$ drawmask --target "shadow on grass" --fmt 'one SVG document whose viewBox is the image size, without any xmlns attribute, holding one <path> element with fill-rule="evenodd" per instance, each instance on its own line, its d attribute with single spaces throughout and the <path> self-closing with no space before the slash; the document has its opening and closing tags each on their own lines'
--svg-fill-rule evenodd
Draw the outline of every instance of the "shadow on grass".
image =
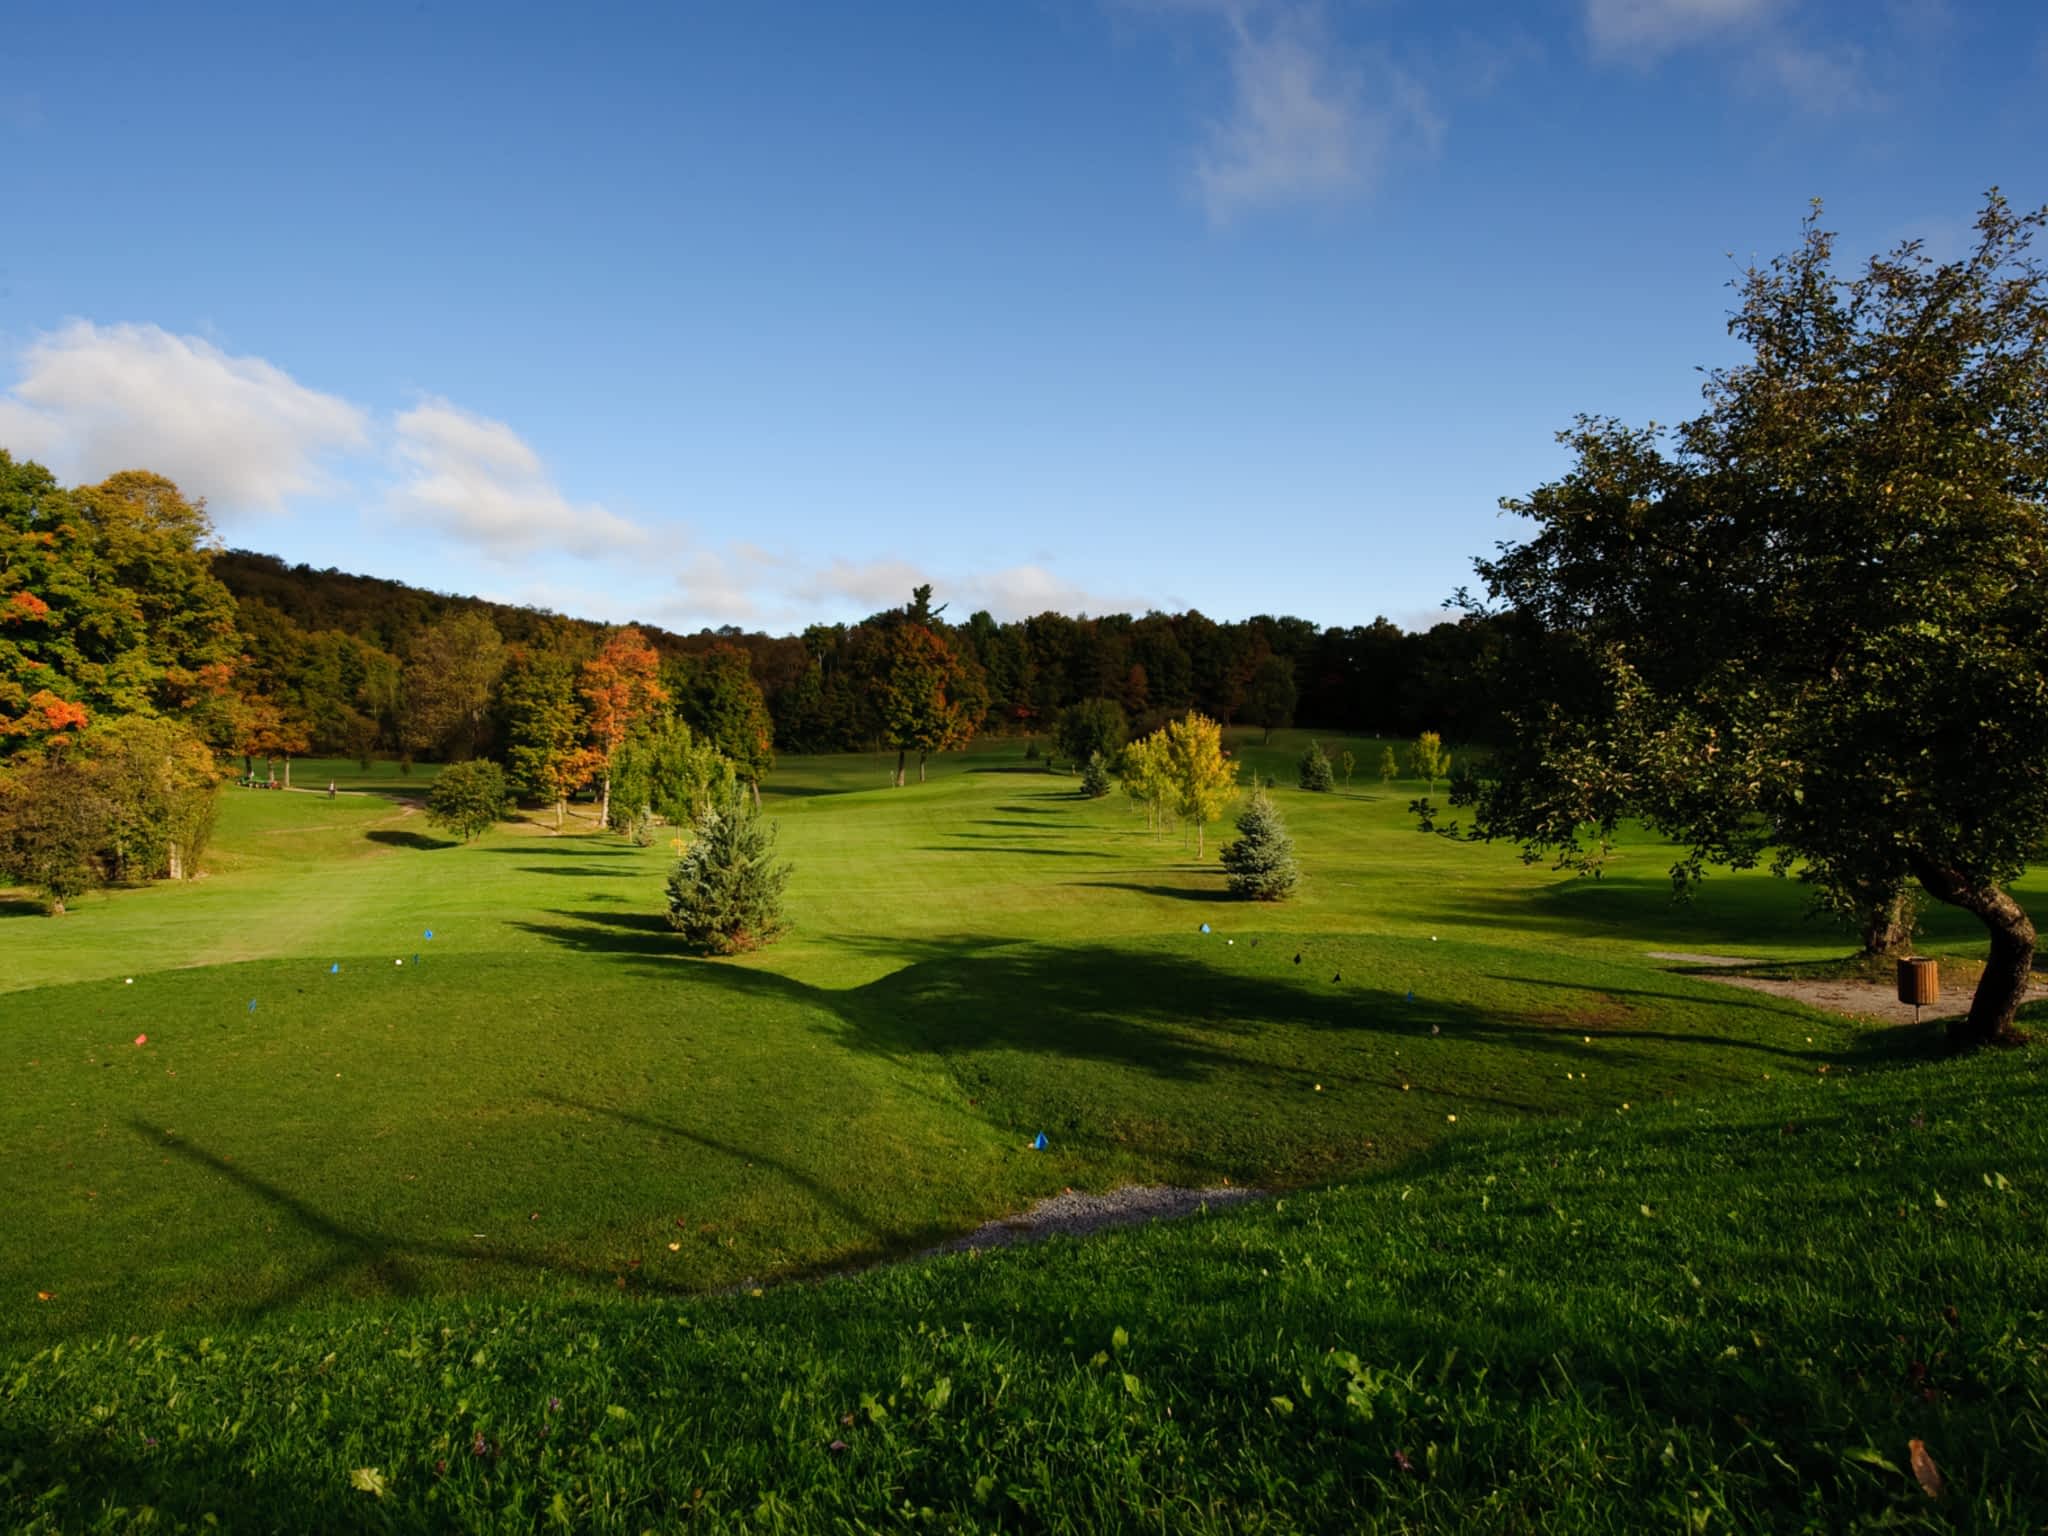
<svg viewBox="0 0 2048 1536">
<path fill-rule="evenodd" d="M 941 852 L 981 855 L 1000 854 L 1039 858 L 1115 859 L 1117 854 L 1105 850 L 1047 846 L 1020 845 L 1012 843 L 995 843 L 985 846 L 970 842 L 920 846 L 918 851 Z M 953 836 L 969 839 L 984 836 L 992 839 L 1002 834 L 976 834 L 960 832 Z"/>
<path fill-rule="evenodd" d="M 618 1281 L 626 1272 L 623 1267 L 585 1265 L 556 1252 L 523 1251 L 485 1240 L 456 1245 L 417 1237 L 403 1237 L 343 1223 L 293 1193 L 146 1120 L 131 1116 L 127 1127 L 153 1148 L 162 1150 L 256 1197 L 328 1252 L 323 1261 L 261 1296 L 250 1295 L 232 1310 L 239 1316 L 264 1316 L 330 1286 L 349 1292 L 370 1291 L 405 1298 L 421 1293 L 414 1269 L 425 1261 L 455 1261 L 539 1274 L 564 1273 L 586 1280 Z M 693 1294 L 689 1287 L 672 1285 L 634 1270 L 631 1285 L 636 1289 L 668 1295 Z"/>
<path fill-rule="evenodd" d="M 1299 1029 L 1347 1036 L 1366 1054 L 1357 1070 L 1384 1065 L 1374 1053 L 1420 1039 L 1495 1053 L 1460 1069 L 1476 1092 L 1489 1071 L 1506 1080 L 1537 1062 L 1579 1061 L 1582 1034 L 1599 1033 L 1608 1065 L 1677 1073 L 1749 1057 L 1774 1062 L 1843 1065 L 1914 1054 L 1896 1036 L 1860 1034 L 1846 1047 L 1796 1046 L 1797 1016 L 1761 997 L 1712 997 L 1511 977 L 1485 979 L 1534 990 L 1534 1004 L 1480 1007 L 1301 973 L 1214 965 L 1194 957 L 1101 945 L 1039 946 L 979 935 L 942 940 L 843 939 L 841 945 L 909 963 L 866 985 L 842 990 L 814 987 L 762 967 L 701 959 L 685 953 L 657 915 L 584 910 L 552 913 L 563 921 L 519 924 L 542 939 L 651 970 L 672 981 L 718 989 L 754 1002 L 818 1010 L 835 1018 L 847 1045 L 900 1061 L 1023 1053 L 1105 1064 L 1167 1080 L 1237 1079 L 1249 1085 L 1291 1083 L 1296 1073 L 1281 1052 L 1265 1058 L 1262 1036 Z M 1710 1029 L 1673 1028 L 1646 1018 L 1629 999 L 1684 1003 L 1718 1024 Z"/>
<path fill-rule="evenodd" d="M 46 906 L 32 898 L 10 897 L 0 898 L 0 919 L 22 917 L 40 917 L 48 915 Z"/>
<path fill-rule="evenodd" d="M 1225 888 L 1194 888 L 1132 882 L 1078 880 L 1068 883 L 1073 886 L 1107 890 L 1117 890 L 1200 903 L 1224 903 L 1238 900 Z"/>
<path fill-rule="evenodd" d="M 437 837 L 416 831 L 388 829 L 375 829 L 364 833 L 367 840 L 386 846 L 423 851 L 434 851 L 459 846 L 456 841 Z"/>
</svg>

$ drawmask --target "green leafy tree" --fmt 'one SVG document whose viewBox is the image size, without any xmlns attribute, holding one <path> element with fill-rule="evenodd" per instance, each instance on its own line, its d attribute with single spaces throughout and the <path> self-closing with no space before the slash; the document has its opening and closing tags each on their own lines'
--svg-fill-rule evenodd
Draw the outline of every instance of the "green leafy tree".
<svg viewBox="0 0 2048 1536">
<path fill-rule="evenodd" d="M 1339 765 L 1347 793 L 1351 786 L 1352 777 L 1357 766 L 1357 760 L 1351 750 L 1346 749 L 1340 754 Z"/>
<path fill-rule="evenodd" d="M 470 843 L 510 815 L 510 792 L 503 768 L 486 759 L 474 759 L 445 767 L 427 794 L 426 811 L 429 822 L 455 832 Z"/>
<path fill-rule="evenodd" d="M 1240 836 L 1224 848 L 1220 859 L 1228 875 L 1227 885 L 1232 894 L 1247 899 L 1278 902 L 1290 894 L 1300 879 L 1294 846 L 1281 813 L 1263 790 L 1254 790 L 1235 821 Z"/>
<path fill-rule="evenodd" d="M 1068 762 L 1085 765 L 1094 756 L 1111 761 L 1129 740 L 1129 721 L 1121 705 L 1107 697 L 1080 700 L 1060 713 L 1055 732 L 1056 749 Z"/>
<path fill-rule="evenodd" d="M 699 738 L 684 721 L 672 718 L 636 732 L 619 754 L 614 766 L 614 797 L 630 816 L 649 812 L 676 826 L 693 826 L 705 811 L 728 800 L 741 783 L 736 765 L 710 743 Z"/>
<path fill-rule="evenodd" d="M 734 646 L 719 643 L 701 655 L 686 659 L 670 690 L 684 719 L 700 739 L 728 759 L 759 805 L 760 785 L 774 765 L 774 723 L 761 689 L 753 675 L 749 653 Z"/>
<path fill-rule="evenodd" d="M 735 794 L 721 806 L 707 808 L 696 824 L 694 839 L 673 868 L 667 883 L 669 924 L 695 947 L 712 953 L 729 954 L 754 949 L 773 940 L 786 929 L 781 900 L 792 867 L 774 859 L 775 829 L 745 797 Z"/>
<path fill-rule="evenodd" d="M 1081 793 L 1088 798 L 1102 798 L 1110 793 L 1112 783 L 1106 762 L 1100 752 L 1090 753 L 1085 763 L 1081 777 Z"/>
<path fill-rule="evenodd" d="M 439 751 L 451 762 L 473 757 L 482 745 L 494 692 L 506 663 L 505 646 L 496 625 L 482 612 L 459 612 L 420 633 L 404 661 L 402 743 L 412 753 Z"/>
<path fill-rule="evenodd" d="M 564 650 L 521 647 L 513 649 L 504 675 L 499 697 L 510 786 L 517 795 L 554 806 L 556 828 L 564 826 L 568 797 L 589 782 L 600 765 L 598 754 L 584 746 L 585 725 L 576 690 L 577 662 Z"/>
<path fill-rule="evenodd" d="M 1423 731 L 1418 736 L 1409 751 L 1409 762 L 1412 775 L 1425 781 L 1427 794 L 1433 794 L 1438 780 L 1448 777 L 1450 766 L 1450 755 L 1444 747 L 1439 732 Z"/>
<path fill-rule="evenodd" d="M 1330 792 L 1335 785 L 1331 763 L 1321 747 L 1319 741 L 1312 741 L 1300 759 L 1298 768 L 1299 784 L 1302 789 L 1313 792 Z"/>
<path fill-rule="evenodd" d="M 23 751 L 81 729 L 92 719 L 135 714 L 197 720 L 226 692 L 239 649 L 234 599 L 211 572 L 213 532 L 202 504 L 187 501 L 170 481 L 145 472 L 124 472 L 95 485 L 66 490 L 44 467 L 0 451 L 0 753 Z"/>
<path fill-rule="evenodd" d="M 1378 776 L 1383 786 L 1391 784 L 1399 775 L 1399 763 L 1395 750 L 1391 744 L 1383 747 L 1378 766 Z"/>
<path fill-rule="evenodd" d="M 104 841 L 100 853 L 110 877 L 119 880 L 183 879 L 195 872 L 215 822 L 218 776 L 212 752 L 190 727 L 163 717 L 132 715 L 99 720 L 67 750 L 92 781 L 105 815 Z"/>
<path fill-rule="evenodd" d="M 21 761 L 0 779 L 0 873 L 43 894 L 52 915 L 64 915 L 70 902 L 104 881 L 107 869 L 102 857 L 112 832 L 114 815 L 94 774 L 77 754 L 59 746 Z"/>
<path fill-rule="evenodd" d="M 1291 724 L 1297 704 L 1298 694 L 1293 663 L 1285 657 L 1268 653 L 1255 667 L 1246 686 L 1245 705 L 1251 719 L 1263 728 L 1262 745 L 1269 743 L 1272 730 Z"/>
<path fill-rule="evenodd" d="M 1128 744 L 1120 756 L 1118 775 L 1128 797 L 1147 812 L 1148 830 L 1159 831 L 1172 820 L 1174 800 L 1165 732 L 1161 730 Z"/>
<path fill-rule="evenodd" d="M 1484 774 L 1455 789 L 1481 836 L 1511 838 L 1567 867 L 1597 868 L 1621 819 L 1636 816 L 1687 848 L 1672 874 L 1684 891 L 1712 864 L 1794 871 L 1850 901 L 1917 884 L 1983 923 L 1991 950 L 1968 1013 L 1948 1026 L 1956 1048 L 2008 1037 L 2032 972 L 2035 926 L 2009 888 L 2048 838 L 2048 291 L 2048 275 L 2029 250 L 2048 212 L 2018 215 L 1993 191 L 1965 254 L 1937 263 L 1912 240 L 1844 276 L 1815 212 L 1797 250 L 1743 274 L 1730 330 L 1747 355 L 1707 375 L 1704 412 L 1670 432 L 1585 417 L 1563 439 L 1573 461 L 1564 476 L 1505 506 L 1534 522 L 1535 534 L 1477 565 L 1486 586 L 1522 627 L 1502 658 L 1513 731 Z"/>
</svg>

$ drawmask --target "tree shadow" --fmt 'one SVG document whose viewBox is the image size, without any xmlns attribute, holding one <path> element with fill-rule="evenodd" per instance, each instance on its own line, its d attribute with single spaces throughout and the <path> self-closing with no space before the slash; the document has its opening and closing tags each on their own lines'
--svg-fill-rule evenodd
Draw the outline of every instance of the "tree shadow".
<svg viewBox="0 0 2048 1536">
<path fill-rule="evenodd" d="M 365 832 L 366 839 L 382 845 L 421 851 L 433 851 L 460 846 L 455 840 L 438 838 L 428 834 L 408 830 L 386 829 L 374 829 Z"/>
<path fill-rule="evenodd" d="M 1241 901 L 1225 888 L 1190 888 L 1133 882 L 1076 880 L 1067 883 L 1071 886 L 1095 889 L 1128 891 L 1141 894 L 1201 903 L 1219 903 Z M 1241 903 L 1249 908 L 1256 904 Z"/>
<path fill-rule="evenodd" d="M 1110 851 L 1052 846 L 1039 846 L 1008 844 L 993 844 L 989 846 L 979 846 L 971 843 L 921 845 L 918 851 L 983 855 L 1000 854 L 1039 858 L 1114 859 L 1118 856 Z M 977 834 L 957 832 L 953 836 L 973 839 Z M 992 838 L 998 834 L 986 834 Z"/>
<path fill-rule="evenodd" d="M 40 917 L 48 915 L 46 906 L 32 898 L 7 896 L 0 898 L 0 919 L 22 917 Z"/>
<path fill-rule="evenodd" d="M 592 868 L 587 866 L 539 865 L 524 865 L 519 868 L 523 872 L 554 876 L 601 879 L 630 879 L 646 875 L 646 871 L 640 869 Z"/>
<path fill-rule="evenodd" d="M 368 1290 L 405 1298 L 421 1294 L 417 1270 L 425 1261 L 449 1261 L 535 1274 L 566 1273 L 583 1280 L 615 1282 L 622 1276 L 620 1268 L 585 1264 L 557 1252 L 525 1251 L 486 1241 L 458 1245 L 419 1237 L 403 1237 L 351 1225 L 330 1216 L 299 1196 L 140 1117 L 130 1117 L 126 1125 L 152 1148 L 169 1153 L 257 1198 L 327 1251 L 326 1259 L 260 1297 L 246 1296 L 228 1310 L 235 1316 L 260 1317 L 289 1306 L 324 1288 Z M 635 1271 L 632 1284 L 637 1289 L 668 1295 L 692 1295 L 692 1289 Z"/>
<path fill-rule="evenodd" d="M 1599 1034 L 1608 1066 L 1642 1066 L 1669 1059 L 1668 1046 L 1717 1049 L 1811 1065 L 1862 1064 L 1912 1051 L 1907 1041 L 1859 1036 L 1846 1047 L 1796 1045 L 1797 1019 L 1762 996 L 1701 997 L 1680 992 L 1504 977 L 1488 979 L 1578 996 L 1582 1000 L 1512 1010 L 1409 995 L 1371 984 L 1331 982 L 1247 959 L 1240 969 L 1186 955 L 1095 945 L 1039 945 L 980 935 L 937 940 L 841 937 L 834 944 L 904 964 L 876 980 L 848 989 L 818 988 L 760 966 L 697 958 L 680 950 L 658 915 L 563 910 L 565 922 L 520 924 L 539 938 L 653 970 L 672 981 L 714 987 L 752 1000 L 820 1010 L 834 1019 L 847 1046 L 898 1060 L 1011 1052 L 1111 1064 L 1157 1078 L 1193 1081 L 1226 1075 L 1251 1081 L 1292 1082 L 1293 1071 L 1246 1052 L 1246 1043 L 1271 1030 L 1300 1029 L 1347 1036 L 1362 1046 L 1394 1047 L 1416 1038 L 1478 1043 L 1530 1058 L 1579 1057 L 1584 1033 Z M 1738 1027 L 1691 1030 L 1635 1022 L 1636 1011 L 1616 998 L 1682 1002 Z"/>
</svg>

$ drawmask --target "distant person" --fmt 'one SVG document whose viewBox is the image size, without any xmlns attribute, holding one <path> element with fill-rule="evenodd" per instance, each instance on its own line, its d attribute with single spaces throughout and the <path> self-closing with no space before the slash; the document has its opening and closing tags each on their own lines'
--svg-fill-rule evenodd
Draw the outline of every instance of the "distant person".
<svg viewBox="0 0 2048 1536">
<path fill-rule="evenodd" d="M 331 780 L 327 791 L 327 795 L 330 800 L 336 797 L 336 789 L 335 782 Z"/>
</svg>

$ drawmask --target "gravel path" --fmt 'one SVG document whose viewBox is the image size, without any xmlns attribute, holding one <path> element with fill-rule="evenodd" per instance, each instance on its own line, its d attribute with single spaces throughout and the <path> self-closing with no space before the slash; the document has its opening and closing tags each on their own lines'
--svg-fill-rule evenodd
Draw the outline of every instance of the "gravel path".
<svg viewBox="0 0 2048 1536">
<path fill-rule="evenodd" d="M 1022 1214 L 990 1222 L 974 1232 L 920 1252 L 919 1257 L 1006 1246 L 1059 1235 L 1080 1236 L 1102 1229 L 1190 1215 L 1205 1207 L 1214 1208 L 1263 1197 L 1263 1190 L 1228 1185 L 1201 1189 L 1167 1186 L 1125 1186 L 1097 1196 L 1069 1191 L 1037 1202 Z"/>
</svg>

